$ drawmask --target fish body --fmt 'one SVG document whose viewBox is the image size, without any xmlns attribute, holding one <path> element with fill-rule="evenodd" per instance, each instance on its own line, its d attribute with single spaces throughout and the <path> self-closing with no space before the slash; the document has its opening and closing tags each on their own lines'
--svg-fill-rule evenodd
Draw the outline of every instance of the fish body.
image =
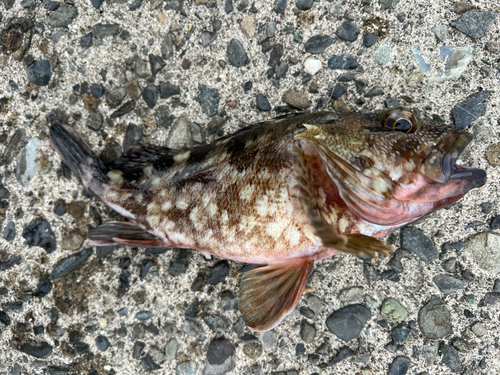
<svg viewBox="0 0 500 375">
<path fill-rule="evenodd" d="M 105 223 L 89 232 L 89 239 L 97 245 L 120 244 L 198 249 L 208 256 L 213 255 L 243 262 L 268 265 L 242 274 L 239 306 L 245 320 L 255 330 L 269 330 L 294 308 L 302 293 L 314 262 L 342 251 L 360 255 L 386 254 L 391 248 L 378 239 L 430 212 L 456 201 L 471 189 L 485 184 L 485 171 L 456 165 L 456 160 L 473 137 L 450 126 L 421 121 L 405 108 L 394 108 L 377 116 L 351 114 L 341 117 L 325 112 L 284 116 L 245 128 L 232 135 L 203 146 L 179 151 L 151 145 L 136 146 L 106 167 L 81 137 L 57 114 L 49 115 L 51 145 L 58 152 L 88 191 L 129 220 Z"/>
</svg>

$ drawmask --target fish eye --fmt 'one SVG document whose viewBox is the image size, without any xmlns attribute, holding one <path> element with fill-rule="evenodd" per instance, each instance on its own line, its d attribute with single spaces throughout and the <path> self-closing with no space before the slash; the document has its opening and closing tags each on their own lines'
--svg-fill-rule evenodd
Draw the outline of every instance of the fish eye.
<svg viewBox="0 0 500 375">
<path fill-rule="evenodd" d="M 407 133 L 412 133 L 416 131 L 420 123 L 419 119 L 413 115 L 413 113 L 407 109 L 403 108 L 395 108 L 384 112 L 379 115 L 378 118 L 385 130 L 393 131 L 397 131 Z"/>
</svg>

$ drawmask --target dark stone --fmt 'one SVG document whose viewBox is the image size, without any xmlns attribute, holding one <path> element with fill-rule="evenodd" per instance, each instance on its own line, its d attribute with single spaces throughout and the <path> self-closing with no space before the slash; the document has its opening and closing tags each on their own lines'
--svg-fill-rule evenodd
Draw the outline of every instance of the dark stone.
<svg viewBox="0 0 500 375">
<path fill-rule="evenodd" d="M 297 10 L 298 9 L 304 11 L 306 11 L 310 9 L 313 6 L 314 0 L 297 0 L 296 3 Z"/>
<path fill-rule="evenodd" d="M 279 14 L 284 14 L 287 6 L 287 0 L 276 0 L 275 2 L 275 6 L 274 11 Z"/>
<path fill-rule="evenodd" d="M 100 7 L 104 1 L 105 0 L 91 0 L 91 2 L 94 7 L 94 8 L 99 9 Z"/>
<path fill-rule="evenodd" d="M 338 83 L 337 83 L 332 90 L 331 95 L 330 94 L 331 99 L 335 100 L 339 98 L 343 95 L 347 93 L 347 89 L 342 85 Z"/>
<path fill-rule="evenodd" d="M 284 52 L 283 46 L 282 44 L 279 44 L 275 45 L 271 52 L 269 60 L 268 65 L 272 67 L 276 67 L 278 66 L 280 62 Z"/>
<path fill-rule="evenodd" d="M 133 100 L 129 100 L 120 107 L 110 115 L 110 118 L 114 119 L 115 118 L 122 116 L 132 111 L 135 107 L 135 101 Z"/>
<path fill-rule="evenodd" d="M 400 1 L 401 0 L 379 0 L 379 3 L 382 9 L 384 10 L 388 10 L 395 9 L 395 8 Z"/>
<path fill-rule="evenodd" d="M 233 7 L 233 1 L 231 0 L 226 0 L 225 3 L 225 11 L 227 14 L 232 12 L 234 8 Z"/>
<path fill-rule="evenodd" d="M 487 105 L 486 101 L 491 93 L 491 91 L 484 90 L 471 95 L 466 99 L 452 108 L 452 114 L 454 121 L 455 125 L 458 129 L 462 129 L 466 127 L 471 123 L 480 117 L 484 115 L 486 111 Z"/>
<path fill-rule="evenodd" d="M 9 316 L 6 312 L 2 311 L 0 311 L 0 322 L 4 324 L 5 325 L 9 325 L 11 321 L 10 317 Z"/>
<path fill-rule="evenodd" d="M 120 29 L 118 24 L 104 24 L 101 23 L 94 25 L 91 30 L 93 35 L 93 37 L 98 38 L 104 38 L 104 37 L 117 35 Z"/>
<path fill-rule="evenodd" d="M 411 329 L 407 327 L 403 326 L 398 326 L 393 330 L 391 335 L 392 335 L 393 342 L 397 344 L 401 344 L 405 342 L 411 332 Z"/>
<path fill-rule="evenodd" d="M 448 294 L 453 292 L 466 286 L 467 284 L 463 281 L 446 274 L 438 274 L 433 277 L 433 281 L 435 284 L 443 294 Z"/>
<path fill-rule="evenodd" d="M 263 111 L 269 111 L 271 110 L 271 106 L 268 100 L 263 94 L 259 93 L 256 98 L 256 106 L 258 110 Z"/>
<path fill-rule="evenodd" d="M 93 39 L 93 35 L 91 31 L 80 38 L 79 43 L 82 48 L 87 48 L 91 46 L 92 44 Z"/>
<path fill-rule="evenodd" d="M 298 343 L 297 345 L 296 343 L 295 350 L 296 356 L 299 357 L 303 355 L 305 353 L 306 349 L 304 344 L 302 343 Z"/>
<path fill-rule="evenodd" d="M 144 310 L 136 313 L 135 318 L 140 321 L 145 321 L 150 319 L 154 317 L 154 312 L 149 310 Z"/>
<path fill-rule="evenodd" d="M 50 279 L 45 277 L 44 277 L 39 280 L 38 286 L 38 290 L 32 295 L 35 297 L 41 298 L 47 295 L 52 289 L 53 285 Z"/>
<path fill-rule="evenodd" d="M 389 366 L 388 375 L 405 375 L 407 372 L 410 365 L 410 361 L 409 357 L 405 356 L 397 356 Z"/>
<path fill-rule="evenodd" d="M 205 31 L 203 31 L 200 36 L 202 46 L 205 47 L 207 47 L 216 39 L 217 35 L 215 32 Z"/>
<path fill-rule="evenodd" d="M 222 334 L 228 331 L 231 327 L 231 323 L 229 319 L 223 316 L 217 315 L 207 315 L 203 317 L 203 320 L 208 327 L 215 333 L 218 334 Z"/>
<path fill-rule="evenodd" d="M 145 347 L 146 346 L 144 342 L 138 341 L 136 341 L 133 346 L 133 350 L 132 354 L 133 358 L 138 359 L 140 358 L 143 351 Z"/>
<path fill-rule="evenodd" d="M 228 60 L 232 66 L 239 68 L 249 63 L 249 59 L 246 53 L 242 44 L 239 40 L 232 38 L 227 47 Z"/>
<path fill-rule="evenodd" d="M 94 84 L 90 86 L 90 94 L 97 98 L 102 98 L 104 94 L 104 88 L 102 84 Z"/>
<path fill-rule="evenodd" d="M 27 343 L 23 344 L 22 344 L 19 350 L 24 353 L 32 356 L 38 358 L 47 358 L 52 352 L 53 347 L 48 343 L 46 342 L 38 342 L 34 344 Z"/>
<path fill-rule="evenodd" d="M 27 74 L 28 80 L 38 86 L 46 86 L 49 84 L 52 74 L 50 63 L 48 60 L 36 60 L 28 66 L 27 70 Z"/>
<path fill-rule="evenodd" d="M 101 351 L 106 351 L 109 347 L 111 345 L 107 337 L 101 335 L 97 336 L 97 337 L 95 341 L 97 348 Z"/>
<path fill-rule="evenodd" d="M 89 351 L 89 344 L 86 343 L 82 341 L 77 341 L 73 346 L 74 349 L 76 354 L 81 354 L 85 353 Z"/>
<path fill-rule="evenodd" d="M 210 88 L 204 85 L 200 84 L 198 85 L 199 93 L 195 98 L 195 99 L 199 104 L 203 110 L 208 116 L 212 116 L 216 114 L 218 110 L 220 98 L 218 89 L 214 88 Z"/>
<path fill-rule="evenodd" d="M 51 280 L 57 281 L 69 274 L 71 272 L 78 268 L 91 256 L 93 252 L 93 248 L 88 248 L 62 259 L 58 261 L 53 270 L 51 276 Z"/>
<path fill-rule="evenodd" d="M 352 23 L 347 21 L 347 22 L 342 23 L 339 27 L 336 32 L 336 35 L 341 39 L 347 41 L 352 42 L 356 40 L 360 32 L 360 30 L 357 26 Z"/>
<path fill-rule="evenodd" d="M 345 346 L 344 346 L 342 347 L 341 347 L 337 355 L 336 355 L 330 359 L 327 365 L 328 366 L 332 366 L 336 364 L 353 355 L 355 353 L 349 347 Z"/>
<path fill-rule="evenodd" d="M 245 83 L 243 87 L 246 92 L 251 90 L 253 85 L 252 81 L 249 81 L 245 82 Z"/>
<path fill-rule="evenodd" d="M 149 53 L 149 57 L 148 55 L 152 75 L 155 76 L 166 64 L 166 63 L 161 56 L 154 55 Z"/>
<path fill-rule="evenodd" d="M 497 13 L 492 11 L 476 11 L 473 10 L 465 12 L 458 20 L 449 23 L 460 31 L 473 39 L 479 39 L 485 36 L 488 30 L 493 23 L 497 17 Z"/>
<path fill-rule="evenodd" d="M 209 364 L 216 365 L 221 365 L 230 357 L 234 356 L 234 346 L 227 339 L 223 338 L 219 338 L 212 341 L 209 345 L 207 353 L 207 360 Z"/>
<path fill-rule="evenodd" d="M 78 15 L 78 11 L 76 7 L 72 5 L 64 3 L 61 3 L 59 7 L 54 11 L 50 12 L 47 19 L 47 24 L 53 27 L 67 27 Z"/>
<path fill-rule="evenodd" d="M 110 163 L 118 158 L 122 155 L 122 147 L 119 143 L 115 142 L 111 142 L 107 144 L 102 152 L 99 156 L 102 161 L 106 165 Z"/>
<path fill-rule="evenodd" d="M 196 296 L 194 300 L 191 304 L 186 311 L 185 314 L 186 317 L 189 318 L 193 319 L 197 317 L 198 313 L 198 309 L 201 303 L 202 302 Z"/>
<path fill-rule="evenodd" d="M 142 358 L 141 363 L 141 364 L 144 370 L 150 372 L 148 371 L 153 371 L 161 368 L 161 366 L 155 362 L 152 356 L 148 353 Z"/>
<path fill-rule="evenodd" d="M 490 229 L 499 229 L 500 227 L 500 214 L 499 216 L 493 217 L 490 222 Z"/>
<path fill-rule="evenodd" d="M 487 292 L 484 297 L 483 301 L 483 305 L 486 306 L 491 306 L 497 304 L 500 300 L 500 292 L 496 291 L 492 291 L 494 292 Z"/>
<path fill-rule="evenodd" d="M 167 99 L 175 95 L 180 95 L 180 88 L 177 86 L 167 82 L 163 82 L 159 84 L 160 93 L 160 97 L 163 99 Z"/>
<path fill-rule="evenodd" d="M 340 55 L 334 55 L 329 59 L 328 60 L 328 65 L 330 69 L 345 70 L 352 70 L 357 68 L 358 67 L 358 63 L 357 62 L 352 56 L 347 53 L 344 53 Z"/>
<path fill-rule="evenodd" d="M 421 331 L 425 337 L 435 340 L 440 339 L 451 333 L 452 329 L 450 318 L 450 314 L 442 300 L 435 296 L 432 296 L 429 302 L 420 309 L 418 315 L 418 323 Z"/>
<path fill-rule="evenodd" d="M 146 259 L 141 263 L 140 272 L 140 278 L 141 280 L 144 279 L 144 278 L 150 269 L 154 264 L 153 264 L 152 260 L 148 259 Z"/>
<path fill-rule="evenodd" d="M 387 280 L 395 282 L 399 282 L 400 280 L 400 278 L 397 272 L 391 269 L 392 270 L 387 270 L 382 272 L 381 274 L 381 278 Z"/>
<path fill-rule="evenodd" d="M 458 353 L 458 352 L 453 346 L 449 345 L 444 345 L 441 347 L 442 361 L 442 362 L 454 372 L 460 372 L 462 369 L 462 367 Z"/>
<path fill-rule="evenodd" d="M 447 259 L 441 263 L 441 267 L 447 272 L 451 273 L 455 273 L 457 269 L 456 264 L 456 257 L 452 257 L 452 258 Z"/>
<path fill-rule="evenodd" d="M 142 0 L 134 0 L 129 6 L 129 11 L 134 11 L 140 8 L 142 4 Z"/>
<path fill-rule="evenodd" d="M 48 253 L 52 253 L 57 247 L 55 235 L 49 223 L 43 218 L 37 218 L 24 228 L 22 235 L 25 239 L 28 247 L 37 246 L 44 248 Z"/>
<path fill-rule="evenodd" d="M 361 330 L 371 316 L 370 310 L 361 304 L 352 304 L 354 305 L 349 305 L 333 312 L 326 320 L 326 324 L 329 330 L 344 341 L 348 341 L 358 336 Z"/>
<path fill-rule="evenodd" d="M 141 142 L 141 141 L 143 137 L 143 131 L 141 126 L 136 125 L 132 123 L 130 123 L 127 128 L 123 141 L 123 152 L 124 152 L 128 151 L 131 147 Z"/>
<path fill-rule="evenodd" d="M 341 82 L 350 82 L 354 80 L 355 78 L 355 74 L 353 73 L 344 73 L 339 76 L 338 77 L 338 81 Z"/>
<path fill-rule="evenodd" d="M 154 108 L 157 102 L 158 98 L 158 91 L 159 91 L 157 86 L 153 84 L 149 84 L 143 89 L 142 96 L 143 99 L 149 108 Z"/>
<path fill-rule="evenodd" d="M 303 306 L 299 308 L 299 310 L 300 314 L 310 319 L 314 319 L 315 315 L 315 312 L 310 308 L 306 306 Z"/>
<path fill-rule="evenodd" d="M 210 273 L 208 279 L 207 278 L 208 283 L 212 285 L 216 285 L 224 280 L 229 273 L 229 263 L 225 260 L 217 262 L 210 270 Z"/>
<path fill-rule="evenodd" d="M 372 97 L 384 95 L 384 92 L 382 87 L 378 86 L 374 86 L 369 92 L 364 95 L 366 97 Z"/>
<path fill-rule="evenodd" d="M 0 271 L 4 271 L 10 269 L 15 266 L 20 264 L 22 260 L 21 256 L 13 256 L 11 257 L 7 261 L 1 262 L 0 263 Z"/>
<path fill-rule="evenodd" d="M 401 229 L 401 248 L 407 251 L 411 251 L 417 254 L 421 260 L 427 263 L 432 261 L 438 258 L 439 253 L 433 242 L 420 230 L 414 227 L 409 226 Z"/>
<path fill-rule="evenodd" d="M 5 227 L 3 231 L 3 237 L 6 241 L 11 242 L 15 239 L 16 235 L 15 223 L 13 221 L 9 221 Z"/>
<path fill-rule="evenodd" d="M 377 39 L 377 37 L 376 35 L 372 33 L 369 33 L 365 35 L 363 39 L 363 46 L 367 48 L 371 47 L 372 46 L 376 43 Z"/>
<path fill-rule="evenodd" d="M 169 275 L 175 277 L 179 276 L 181 274 L 185 273 L 187 269 L 189 266 L 190 257 L 190 253 L 189 251 L 180 249 L 179 251 L 178 249 L 175 257 L 171 262 L 168 271 Z"/>
<path fill-rule="evenodd" d="M 35 335 L 42 334 L 43 334 L 45 330 L 44 327 L 45 326 L 33 326 L 33 332 Z"/>
</svg>

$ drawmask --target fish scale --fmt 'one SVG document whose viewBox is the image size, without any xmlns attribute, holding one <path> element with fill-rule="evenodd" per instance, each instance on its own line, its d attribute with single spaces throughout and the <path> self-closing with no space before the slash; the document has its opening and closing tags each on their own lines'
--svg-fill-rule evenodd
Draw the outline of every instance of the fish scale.
<svg viewBox="0 0 500 375">
<path fill-rule="evenodd" d="M 327 112 L 287 115 L 245 128 L 211 144 L 187 150 L 176 150 L 150 145 L 137 145 L 106 167 L 77 132 L 65 122 L 64 116 L 57 112 L 49 115 L 50 132 L 48 140 L 89 192 L 129 220 L 104 223 L 88 232 L 90 241 L 98 245 L 121 244 L 152 247 L 176 247 L 201 250 L 207 257 L 213 255 L 238 261 L 266 265 L 242 274 L 238 305 L 245 321 L 254 330 L 263 331 L 273 328 L 294 308 L 303 292 L 315 261 L 343 252 L 359 255 L 387 255 L 392 248 L 379 239 L 395 230 L 459 199 L 470 190 L 485 184 L 485 171 L 456 165 L 456 159 L 473 138 L 470 134 L 457 130 L 452 126 L 419 119 L 406 108 L 393 108 L 376 115 L 351 114 L 342 116 Z"/>
</svg>

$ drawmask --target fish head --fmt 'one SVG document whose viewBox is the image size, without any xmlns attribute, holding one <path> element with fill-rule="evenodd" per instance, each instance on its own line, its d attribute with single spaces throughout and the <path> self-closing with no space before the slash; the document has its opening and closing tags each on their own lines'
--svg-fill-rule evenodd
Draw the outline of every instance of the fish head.
<svg viewBox="0 0 500 375">
<path fill-rule="evenodd" d="M 422 120 L 408 109 L 399 107 L 389 109 L 377 115 L 348 115 L 322 125 L 305 125 L 306 130 L 295 138 L 308 140 L 315 145 L 327 173 L 337 187 L 339 196 L 348 207 L 364 220 L 379 225 L 403 225 L 416 220 L 428 213 L 457 201 L 471 189 L 482 186 L 486 180 L 485 170 L 458 165 L 457 159 L 473 138 L 472 134 L 456 129 L 452 124 L 438 124 L 431 120 Z"/>
</svg>

